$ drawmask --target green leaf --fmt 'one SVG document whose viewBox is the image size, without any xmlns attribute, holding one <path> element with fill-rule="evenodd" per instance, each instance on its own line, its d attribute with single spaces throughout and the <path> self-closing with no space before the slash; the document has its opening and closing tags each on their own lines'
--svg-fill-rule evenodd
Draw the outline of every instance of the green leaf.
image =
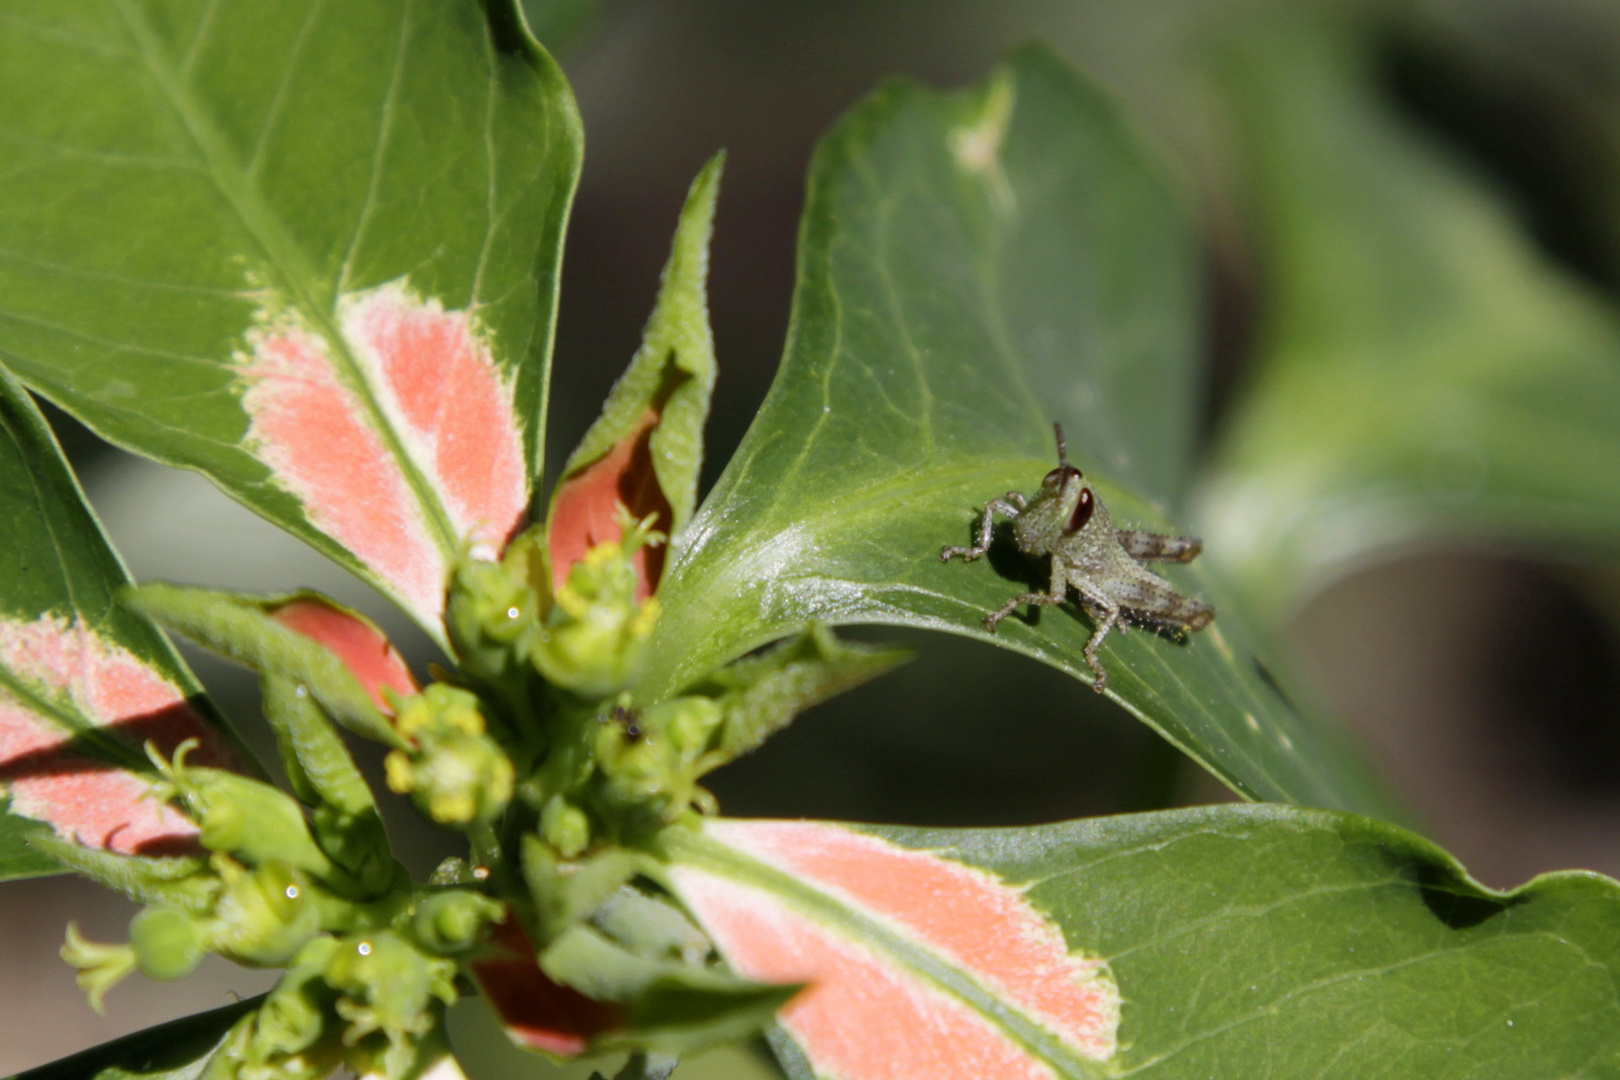
<svg viewBox="0 0 1620 1080">
<path fill-rule="evenodd" d="M 789 822 L 717 822 L 673 847 L 672 882 L 741 976 L 765 980 L 792 971 L 818 988 L 782 1011 L 781 1024 L 798 1046 L 782 1060 L 793 1080 L 812 1080 L 809 1062 L 846 1080 L 889 1074 L 875 1065 L 942 1051 L 936 1080 L 1033 1075 L 1044 1064 L 1061 1076 L 1381 1078 L 1485 1077 L 1548 1078 L 1612 1076 L 1620 1064 L 1620 883 L 1585 871 L 1546 875 L 1510 893 L 1484 889 L 1440 849 L 1394 826 L 1346 814 L 1273 806 L 1221 806 L 1018 829 L 926 830 Z M 934 1025 L 909 1022 L 926 1005 Z"/>
<path fill-rule="evenodd" d="M 726 666 L 693 689 L 716 699 L 724 715 L 712 768 L 755 750 L 807 708 L 887 672 L 913 657 L 910 649 L 872 646 L 839 641 L 827 627 L 816 625 L 762 653 Z"/>
<path fill-rule="evenodd" d="M 653 1048 L 670 1053 L 686 1053 L 738 1041 L 760 1032 L 776 1011 L 802 988 L 798 984 L 778 985 L 751 982 L 722 971 L 638 955 L 590 926 L 577 925 L 567 930 L 541 954 L 540 963 L 546 975 L 599 1001 L 609 1001 L 623 1004 L 623 1025 L 603 1037 L 597 1045 Z"/>
<path fill-rule="evenodd" d="M 0 782 L 8 791 L 7 813 L 0 817 L 0 878 L 54 873 L 60 865 L 22 844 L 26 835 L 47 822 L 64 838 L 120 853 L 158 854 L 189 843 L 196 829 L 148 796 L 155 769 L 141 748 L 149 740 L 167 755 L 185 738 L 201 740 L 196 762 L 239 768 L 252 757 L 218 717 L 181 660 L 154 626 L 115 602 L 127 577 L 86 504 L 42 416 L 22 388 L 0 368 L 0 519 L 6 522 L 5 544 L 0 544 Z"/>
<path fill-rule="evenodd" d="M 690 187 L 663 275 L 657 302 L 644 332 L 642 344 L 609 395 L 602 410 L 566 463 L 547 517 L 547 541 L 554 587 L 560 589 L 571 567 L 595 544 L 620 539 L 619 506 L 625 507 L 637 521 L 655 515 L 652 525 L 667 536 L 677 536 L 693 515 L 702 461 L 704 429 L 716 374 L 713 338 L 707 311 L 707 274 L 714 213 L 724 158 L 723 152 L 708 162 Z M 645 547 L 635 553 L 643 596 L 657 590 L 664 562 L 663 548 Z"/>
<path fill-rule="evenodd" d="M 906 83 L 891 83 L 846 117 L 822 143 L 812 168 L 799 252 L 799 279 L 786 353 L 775 384 L 736 457 L 674 551 L 660 599 L 665 606 L 638 692 L 647 701 L 684 688 L 740 654 L 812 622 L 901 624 L 965 634 L 1018 650 L 1089 681 L 1081 653 L 1093 625 L 1069 607 L 1005 622 L 998 636 L 984 633 L 980 619 L 1046 573 L 1042 566 L 940 563 L 941 547 L 964 542 L 985 502 L 1013 488 L 1031 492 L 1054 463 L 1051 422 L 1065 422 L 1073 457 L 1102 492 L 1119 524 L 1172 530 L 1171 507 L 1187 469 L 1196 391 L 1197 258 L 1184 214 L 1114 104 L 1046 52 L 1031 47 L 974 89 L 946 95 Z M 1247 796 L 1375 810 L 1383 801 L 1332 736 L 1302 719 L 1268 683 L 1236 611 L 1196 568 L 1170 574 L 1187 591 L 1212 600 L 1220 613 L 1213 627 L 1181 646 L 1146 633 L 1111 636 L 1103 650 L 1112 697 Z"/>
<path fill-rule="evenodd" d="M 540 459 L 561 235 L 581 156 L 577 113 L 562 74 L 527 34 L 513 1 L 221 4 L 192 0 L 22 0 L 0 22 L 0 140 L 8 166 L 0 183 L 0 354 L 26 381 L 113 442 L 158 460 L 202 471 L 239 500 L 378 585 L 437 637 L 448 569 L 467 546 L 498 548 L 525 519 Z"/>
<path fill-rule="evenodd" d="M 1284 21 L 1261 33 L 1255 26 L 1228 46 L 1222 68 L 1246 168 L 1266 296 L 1258 374 L 1227 429 L 1203 514 L 1210 552 L 1266 617 L 1279 621 L 1331 577 L 1417 541 L 1509 545 L 1592 552 L 1620 549 L 1620 318 L 1587 286 L 1539 252 L 1504 200 L 1380 102 L 1366 60 L 1343 35 L 1329 36 L 1305 22 Z"/>
<path fill-rule="evenodd" d="M 329 716 L 351 730 L 396 749 L 409 745 L 387 720 L 371 692 L 340 655 L 321 642 L 282 623 L 273 613 L 289 604 L 289 597 L 248 597 L 221 591 L 153 582 L 126 590 L 124 605 L 220 654 L 267 676 L 282 678 L 306 687 Z M 309 602 L 305 593 L 292 599 Z"/>
<path fill-rule="evenodd" d="M 263 1002 L 260 996 L 141 1031 L 17 1075 L 13 1080 L 187 1080 L 198 1080 L 214 1050 L 222 1043 L 232 1025 Z"/>
</svg>

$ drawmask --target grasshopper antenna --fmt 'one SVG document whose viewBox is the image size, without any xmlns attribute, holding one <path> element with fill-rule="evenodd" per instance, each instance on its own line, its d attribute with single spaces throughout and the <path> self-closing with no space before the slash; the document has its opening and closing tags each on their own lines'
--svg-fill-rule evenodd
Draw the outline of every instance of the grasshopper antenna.
<svg viewBox="0 0 1620 1080">
<path fill-rule="evenodd" d="M 1062 426 L 1060 422 L 1054 422 L 1053 426 L 1058 450 L 1060 465 L 1067 465 L 1069 464 L 1066 452 L 1066 439 Z"/>
</svg>

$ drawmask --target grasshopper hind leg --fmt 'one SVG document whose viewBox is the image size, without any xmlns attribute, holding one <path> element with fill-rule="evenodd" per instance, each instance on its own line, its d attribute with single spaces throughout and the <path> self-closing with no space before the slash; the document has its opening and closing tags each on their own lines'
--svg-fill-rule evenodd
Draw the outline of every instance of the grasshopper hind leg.
<svg viewBox="0 0 1620 1080">
<path fill-rule="evenodd" d="M 1142 561 L 1189 562 L 1202 552 L 1202 540 L 1193 536 L 1171 536 L 1136 530 L 1116 530 L 1116 536 L 1121 548 L 1133 558 Z"/>
</svg>

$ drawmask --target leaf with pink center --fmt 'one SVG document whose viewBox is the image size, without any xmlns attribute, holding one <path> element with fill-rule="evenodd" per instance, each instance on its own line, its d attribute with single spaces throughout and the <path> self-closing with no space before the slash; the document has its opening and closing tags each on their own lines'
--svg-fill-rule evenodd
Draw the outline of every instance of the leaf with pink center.
<svg viewBox="0 0 1620 1080">
<path fill-rule="evenodd" d="M 1005 829 L 931 829 L 723 819 L 667 836 L 668 881 L 739 975 L 809 980 L 810 986 L 782 1010 L 772 1042 L 791 1080 L 963 1080 L 1118 1076 L 1171 1080 L 1237 1075 L 1425 1080 L 1438 1076 L 1608 1076 L 1620 1062 L 1620 1003 L 1613 992 L 1620 959 L 1620 883 L 1590 872 L 1548 874 L 1510 892 L 1484 888 L 1438 847 L 1392 825 L 1352 815 L 1275 805 L 1228 805 Z"/>
<path fill-rule="evenodd" d="M 678 841 L 671 882 L 739 975 L 764 982 L 805 982 L 810 987 L 779 1013 L 781 1029 L 801 1048 L 818 1075 L 854 1080 L 1014 1078 L 1028 1080 L 1100 1075 L 1117 1048 L 1120 995 L 1102 960 L 1070 948 L 1059 925 L 1028 902 L 1020 889 L 981 869 L 836 825 L 822 823 L 717 821 L 706 825 L 701 842 Z"/>
<path fill-rule="evenodd" d="M 152 625 L 119 606 L 114 597 L 127 579 L 86 506 L 40 415 L 19 387 L 0 371 L 0 514 L 8 523 L 7 543 L 0 546 L 0 783 L 6 798 L 6 813 L 0 817 L 0 876 L 27 876 L 56 870 L 55 864 L 23 845 L 32 822 L 49 826 L 59 837 L 101 850 L 125 854 L 170 854 L 194 849 L 196 829 L 184 817 L 150 797 L 156 771 L 143 749 L 148 743 L 167 756 L 188 738 L 200 743 L 191 760 L 218 767 L 242 769 L 245 753 L 216 719 L 186 669 Z"/>
<path fill-rule="evenodd" d="M 37 69 L 24 92 L 0 73 L 23 155 L 0 188 L 5 248 L 19 260 L 0 268 L 0 349 L 25 381 L 114 442 L 167 463 L 203 471 L 228 493 L 374 583 L 442 642 L 441 617 L 449 571 L 465 553 L 493 558 L 526 520 L 542 459 L 544 408 L 563 227 L 578 171 L 581 144 L 573 98 L 555 64 L 530 37 L 514 4 L 321 3 L 317 0 L 184 11 L 141 0 L 119 7 L 71 0 L 35 12 Z M 94 130 L 75 131 L 73 153 L 63 153 L 55 102 L 106 110 Z M 254 64 L 243 66 L 232 42 L 254 42 Z M 109 46 L 87 52 L 71 45 L 88 34 Z M 332 45 L 356 40 L 387 44 L 357 51 Z"/>
<path fill-rule="evenodd" d="M 691 185 L 663 275 L 657 303 L 645 329 L 642 345 L 612 390 L 601 413 L 571 455 L 551 499 L 546 533 L 554 587 L 560 589 L 574 563 L 595 545 L 620 539 L 619 512 L 621 505 L 639 520 L 652 517 L 653 527 L 675 542 L 695 510 L 703 446 L 703 431 L 717 369 L 707 307 L 708 254 L 723 159 L 719 154 L 706 165 Z M 642 547 L 632 556 L 638 572 L 638 600 L 658 590 L 668 545 Z"/>
</svg>

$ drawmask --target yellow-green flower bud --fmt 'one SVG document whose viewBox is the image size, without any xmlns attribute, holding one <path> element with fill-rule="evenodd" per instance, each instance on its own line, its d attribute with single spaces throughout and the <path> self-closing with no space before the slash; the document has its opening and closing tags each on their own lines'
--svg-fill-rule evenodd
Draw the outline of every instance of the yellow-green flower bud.
<svg viewBox="0 0 1620 1080">
<path fill-rule="evenodd" d="M 432 894 L 421 902 L 412 918 L 412 930 L 417 941 L 424 949 L 437 954 L 451 954 L 465 951 L 482 941 L 492 924 L 503 921 L 506 913 L 504 904 L 484 895 L 466 890 L 455 889 Z"/>
<path fill-rule="evenodd" d="M 469 559 L 461 561 L 452 579 L 446 610 L 446 623 L 454 649 L 464 672 L 492 682 L 504 678 L 513 664 L 515 643 L 536 631 L 539 622 L 541 599 L 529 584 L 516 578 L 506 566 L 493 562 Z"/>
<path fill-rule="evenodd" d="M 296 801 L 275 787 L 232 772 L 185 765 L 185 756 L 197 743 L 189 739 L 177 749 L 172 762 L 165 762 L 148 743 L 148 751 L 164 778 L 157 788 L 158 797 L 178 802 L 199 828 L 199 842 L 210 851 L 227 853 L 251 866 L 277 860 L 319 876 L 330 876 L 337 869 L 312 838 L 302 809 Z"/>
<path fill-rule="evenodd" d="M 205 954 L 205 937 L 202 928 L 193 917 L 174 909 L 149 907 L 137 914 L 130 924 L 130 941 L 140 971 L 149 978 L 159 981 L 169 981 L 183 978 L 194 970 Z"/>
<path fill-rule="evenodd" d="M 594 748 L 599 775 L 598 792 L 612 806 L 641 806 L 667 820 L 685 810 L 695 784 L 699 760 L 708 749 L 723 719 L 723 711 L 710 698 L 695 696 L 665 701 L 644 711 L 602 723 L 596 732 Z"/>
<path fill-rule="evenodd" d="M 498 745 L 487 735 L 476 695 L 437 682 L 403 704 L 398 713 L 398 729 L 415 744 L 411 751 L 392 751 L 385 760 L 386 784 L 396 793 L 410 794 L 417 807 L 439 824 L 462 826 L 494 820 L 510 801 L 515 777 L 514 765 Z"/>
<path fill-rule="evenodd" d="M 251 871 L 226 858 L 215 859 L 225 886 L 208 933 L 209 948 L 248 966 L 284 966 L 320 929 L 320 906 L 309 883 L 299 871 L 283 863 L 267 863 Z"/>
<path fill-rule="evenodd" d="M 351 1023 L 343 1038 L 350 1046 L 372 1032 L 383 1031 L 392 1043 L 401 1044 L 410 1036 L 424 1034 L 432 1028 L 436 1017 L 430 1008 L 435 998 L 447 1005 L 457 1000 L 453 980 L 456 968 L 454 962 L 429 956 L 389 930 L 341 939 L 326 965 L 326 982 L 343 995 L 336 1007 L 339 1015 Z"/>
<path fill-rule="evenodd" d="M 329 994 L 324 979 L 328 964 L 340 946 L 334 938 L 322 936 L 313 939 L 302 948 L 287 972 L 272 990 L 259 1010 L 257 1023 L 250 1044 L 253 1055 L 262 1060 L 280 1060 L 308 1049 L 320 1038 L 326 1025 Z"/>
<path fill-rule="evenodd" d="M 597 545 L 573 565 L 530 651 L 534 664 L 549 683 L 587 698 L 607 698 L 624 687 L 639 669 L 660 609 L 656 598 L 636 601 L 637 573 L 630 555 L 646 541 L 647 533 L 631 529 L 623 542 L 605 542 Z"/>
<path fill-rule="evenodd" d="M 544 805 L 541 815 L 541 834 L 564 858 L 573 859 L 590 845 L 591 831 L 589 819 L 583 810 L 571 804 L 562 795 L 553 795 Z"/>
</svg>

